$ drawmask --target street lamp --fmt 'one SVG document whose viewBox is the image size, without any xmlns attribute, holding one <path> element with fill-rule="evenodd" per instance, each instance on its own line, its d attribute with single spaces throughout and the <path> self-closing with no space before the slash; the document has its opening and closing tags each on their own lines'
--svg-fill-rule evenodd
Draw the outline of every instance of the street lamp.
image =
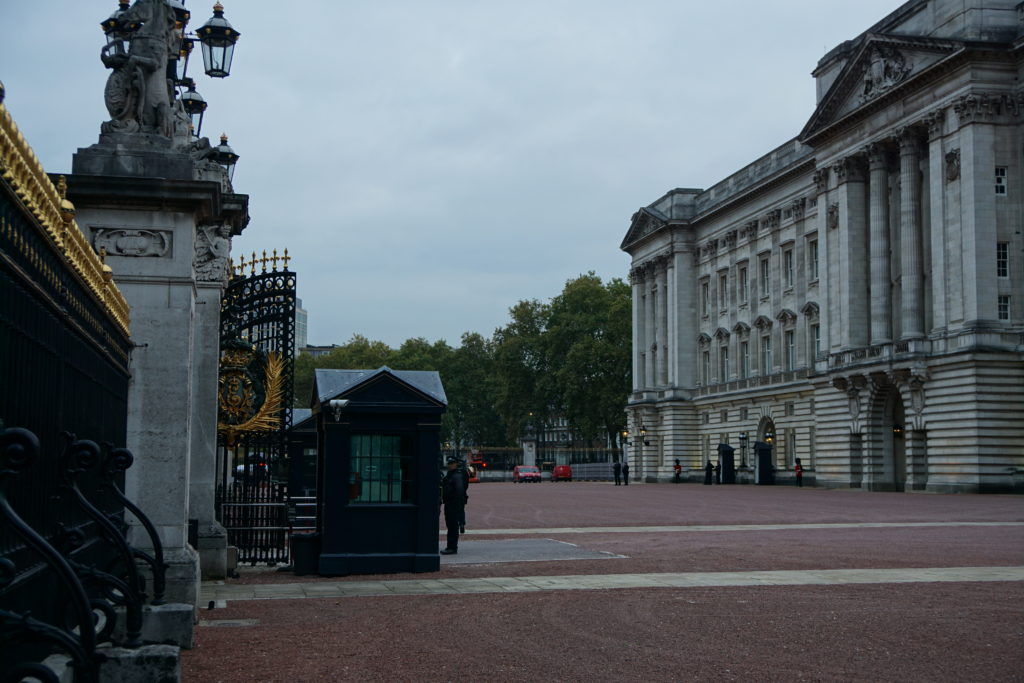
<svg viewBox="0 0 1024 683">
<path fill-rule="evenodd" d="M 129 0 L 120 0 L 118 9 L 107 19 L 100 24 L 107 38 L 107 54 L 111 56 L 118 55 L 127 56 L 130 42 L 133 34 L 139 27 L 139 23 L 123 18 L 130 5 Z"/>
<path fill-rule="evenodd" d="M 214 15 L 203 26 L 198 29 L 197 34 L 202 45 L 205 73 L 211 77 L 224 78 L 229 75 L 233 56 L 234 47 L 240 35 L 224 17 L 224 8 L 218 1 L 213 8 Z"/>
<path fill-rule="evenodd" d="M 741 432 L 738 437 L 739 442 L 741 447 L 741 467 L 747 467 L 747 449 L 749 437 L 747 432 Z"/>
<path fill-rule="evenodd" d="M 221 144 L 215 147 L 211 156 L 212 160 L 224 167 L 229 177 L 229 181 L 233 181 L 233 175 L 238 156 L 228 144 L 228 138 L 225 132 L 221 137 Z"/>
<path fill-rule="evenodd" d="M 180 95 L 180 99 L 185 112 L 189 115 L 191 122 L 192 132 L 195 137 L 199 139 L 204 113 L 208 105 L 199 93 L 195 89 L 195 85 L 192 79 L 184 79 L 182 85 L 189 89 Z"/>
</svg>

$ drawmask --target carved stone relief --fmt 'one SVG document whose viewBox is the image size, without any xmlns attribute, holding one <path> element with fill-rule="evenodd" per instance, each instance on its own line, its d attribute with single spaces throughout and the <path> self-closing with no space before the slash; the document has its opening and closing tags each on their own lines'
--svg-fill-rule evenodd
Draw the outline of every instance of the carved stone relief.
<svg viewBox="0 0 1024 683">
<path fill-rule="evenodd" d="M 172 232 L 168 230 L 131 229 L 125 228 L 92 228 L 93 246 L 98 253 L 102 248 L 110 255 L 133 257 L 172 257 Z"/>
<path fill-rule="evenodd" d="M 834 203 L 829 205 L 827 212 L 827 227 L 830 229 L 838 228 L 839 224 L 839 203 Z"/>
<path fill-rule="evenodd" d="M 958 179 L 960 174 L 960 148 L 949 151 L 945 156 L 946 178 L 947 182 L 952 182 Z"/>
<path fill-rule="evenodd" d="M 230 246 L 231 226 L 226 224 L 221 226 L 203 226 L 197 229 L 193 264 L 196 280 L 206 282 L 226 282 L 228 275 L 228 260 L 230 253 Z"/>
<path fill-rule="evenodd" d="M 882 45 L 876 45 L 871 48 L 869 59 L 863 68 L 863 86 L 860 96 L 862 103 L 877 97 L 903 81 L 910 72 L 911 68 L 902 54 L 894 48 Z"/>
</svg>

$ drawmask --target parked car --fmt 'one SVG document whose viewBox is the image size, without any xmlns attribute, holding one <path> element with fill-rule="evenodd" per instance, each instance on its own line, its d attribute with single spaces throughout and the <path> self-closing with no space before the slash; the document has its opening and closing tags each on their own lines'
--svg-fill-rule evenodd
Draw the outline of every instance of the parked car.
<svg viewBox="0 0 1024 683">
<path fill-rule="evenodd" d="M 518 465 L 513 468 L 512 479 L 513 483 L 530 482 L 541 482 L 541 474 L 539 470 L 536 466 L 524 465 Z"/>
<path fill-rule="evenodd" d="M 572 470 L 570 465 L 566 464 L 561 464 L 554 467 L 552 471 L 551 482 L 562 480 L 567 481 L 572 481 Z"/>
</svg>

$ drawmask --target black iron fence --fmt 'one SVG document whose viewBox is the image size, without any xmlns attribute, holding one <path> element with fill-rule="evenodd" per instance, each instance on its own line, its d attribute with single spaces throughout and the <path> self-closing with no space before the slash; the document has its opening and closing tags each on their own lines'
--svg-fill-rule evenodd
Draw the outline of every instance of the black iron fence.
<svg viewBox="0 0 1024 683">
<path fill-rule="evenodd" d="M 128 450 L 103 447 L 66 432 L 64 446 L 59 455 L 42 450 L 37 436 L 29 430 L 13 428 L 0 431 L 0 521 L 7 544 L 20 544 L 19 551 L 0 558 L 0 668 L 5 680 L 56 681 L 55 666 L 43 664 L 53 654 L 73 668 L 75 681 L 97 681 L 102 658 L 96 647 L 106 642 L 128 648 L 140 647 L 144 604 L 162 605 L 166 571 L 161 544 L 152 524 L 138 508 L 124 497 L 120 484 L 133 459 Z M 53 527 L 37 505 L 21 509 L 11 503 L 10 491 L 27 488 L 45 497 L 63 520 Z M 135 516 L 147 533 L 154 551 L 147 552 L 130 545 L 127 536 L 126 514 Z M 38 468 L 49 461 L 59 474 L 56 480 L 38 478 Z M 138 567 L 140 562 L 148 566 L 150 582 Z"/>
</svg>

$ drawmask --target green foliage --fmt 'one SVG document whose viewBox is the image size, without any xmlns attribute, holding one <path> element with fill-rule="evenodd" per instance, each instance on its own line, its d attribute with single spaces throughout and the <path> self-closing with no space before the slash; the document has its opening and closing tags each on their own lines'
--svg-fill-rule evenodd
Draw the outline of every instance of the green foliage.
<svg viewBox="0 0 1024 683">
<path fill-rule="evenodd" d="M 422 337 L 409 339 L 396 350 L 383 343 L 357 335 L 327 355 L 315 359 L 304 353 L 295 362 L 296 407 L 310 406 L 314 368 L 375 369 L 385 365 L 396 370 L 438 370 L 450 404 L 442 422 L 442 439 L 460 448 L 475 446 L 499 446 L 513 443 L 530 427 L 560 417 L 567 418 L 576 437 L 583 439 L 614 438 L 625 424 L 625 405 L 630 388 L 631 319 L 631 291 L 620 278 L 604 283 L 592 272 L 567 281 L 563 291 L 546 304 L 536 300 L 520 301 L 510 309 L 510 323 L 494 331 L 492 340 L 471 332 L 463 334 L 459 348 L 452 348 L 443 339 L 432 344 Z"/>
</svg>

